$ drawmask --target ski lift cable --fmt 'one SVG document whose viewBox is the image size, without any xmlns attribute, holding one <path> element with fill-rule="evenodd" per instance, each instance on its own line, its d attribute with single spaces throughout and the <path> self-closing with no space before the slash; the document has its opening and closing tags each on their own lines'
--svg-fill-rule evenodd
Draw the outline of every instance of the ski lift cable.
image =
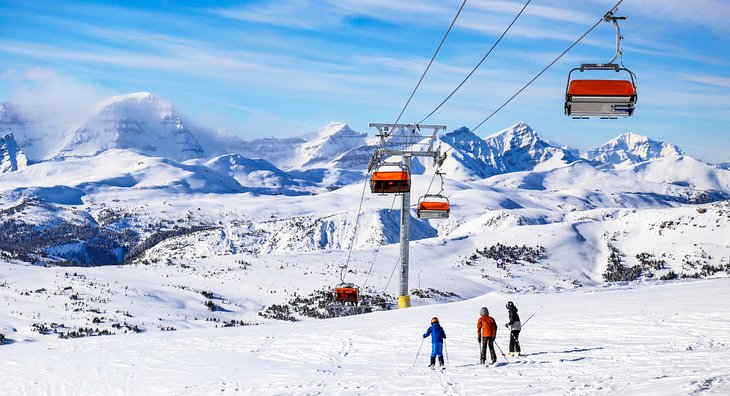
<svg viewBox="0 0 730 396">
<path fill-rule="evenodd" d="M 561 59 L 566 54 L 571 50 L 601 23 L 605 21 L 605 16 L 600 18 L 597 22 L 584 33 L 566 49 L 552 61 L 534 77 L 528 82 L 506 101 L 472 129 L 471 129 L 472 133 L 485 123 L 520 94 L 551 67 Z M 608 15 L 616 11 L 618 7 L 624 0 L 620 0 L 605 14 Z M 445 154 L 454 148 L 457 143 L 458 143 L 466 137 L 466 135 L 453 143 L 444 153 Z"/>
<path fill-rule="evenodd" d="M 405 104 L 393 125 L 397 125 L 410 103 L 413 97 L 420 86 L 427 73 L 445 41 L 456 22 L 467 1 L 468 0 L 464 0 L 461 5 L 445 34 L 432 57 L 427 66 L 423 72 L 418 82 L 414 88 Z"/>
<path fill-rule="evenodd" d="M 606 14 L 575 41 L 526 84 L 506 101 L 475 127 L 470 130 L 473 132 L 484 124 L 522 92 L 557 62 L 567 53 L 571 50 L 602 22 L 604 22 L 606 17 L 616 12 L 618 7 L 624 0 L 619 0 Z M 459 143 L 467 137 L 465 135 L 452 143 L 448 149 L 444 151 L 443 155 L 445 155 L 455 147 Z M 442 165 L 438 165 L 436 170 L 432 178 L 431 183 L 433 182 L 439 169 Z"/>
<path fill-rule="evenodd" d="M 364 290 L 367 283 L 372 272 L 372 270 L 377 259 L 380 249 L 384 243 L 385 241 L 383 238 L 376 249 L 375 254 L 373 258 L 365 280 L 361 286 L 360 285 L 360 290 Z M 389 213 L 392 213 L 395 203 L 397 195 L 393 195 L 393 199 Z"/>
<path fill-rule="evenodd" d="M 340 267 L 340 279 L 341 283 L 344 283 L 345 273 L 349 265 L 353 249 L 355 237 L 357 233 L 357 229 L 359 224 L 360 216 L 362 212 L 362 207 L 366 190 L 368 177 L 366 176 L 364 181 L 360 200 L 352 236 L 345 265 Z"/>
<path fill-rule="evenodd" d="M 427 120 L 432 115 L 437 111 L 456 93 L 477 70 L 492 52 L 495 48 L 501 41 L 525 10 L 532 0 L 528 0 L 519 12 L 497 40 L 496 40 L 492 46 L 477 64 L 449 95 L 435 108 L 417 124 L 421 124 Z"/>
<path fill-rule="evenodd" d="M 383 294 L 385 294 L 395 272 L 397 268 L 400 263 L 400 257 L 399 257 L 394 266 L 389 279 L 385 286 L 383 290 Z"/>
<path fill-rule="evenodd" d="M 398 124 L 401 118 L 426 75 L 436 57 L 449 34 L 456 22 L 467 1 L 468 0 L 463 0 L 461 5 L 433 55 L 427 66 L 405 104 L 398 117 L 392 125 Z M 352 253 L 354 241 L 358 225 L 367 184 L 367 176 L 364 183 L 355 225 L 353 232 L 353 237 L 349 249 L 347 259 L 345 265 L 340 267 L 341 269 L 340 277 L 342 282 L 344 283 L 344 276 L 350 261 Z"/>
</svg>

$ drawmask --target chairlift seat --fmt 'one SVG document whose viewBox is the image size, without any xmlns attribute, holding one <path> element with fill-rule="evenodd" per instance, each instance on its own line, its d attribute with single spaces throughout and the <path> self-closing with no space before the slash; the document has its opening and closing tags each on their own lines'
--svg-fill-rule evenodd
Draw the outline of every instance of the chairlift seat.
<svg viewBox="0 0 730 396">
<path fill-rule="evenodd" d="M 566 115 L 579 118 L 595 116 L 607 118 L 612 117 L 627 117 L 632 115 L 636 104 L 636 89 L 633 83 L 627 80 L 572 80 L 569 85 L 566 95 L 565 111 Z"/>
<path fill-rule="evenodd" d="M 344 302 L 357 303 L 358 301 L 359 292 L 358 288 L 350 284 L 345 285 L 341 285 L 335 288 L 335 301 Z"/>
<path fill-rule="evenodd" d="M 440 219 L 449 217 L 450 210 L 450 206 L 449 201 L 442 197 L 438 200 L 433 200 L 423 199 L 419 201 L 417 213 L 419 218 L 432 219 Z"/>
<path fill-rule="evenodd" d="M 631 96 L 636 95 L 636 90 L 631 81 L 625 80 L 572 80 L 568 90 L 568 95 L 587 96 Z"/>
<path fill-rule="evenodd" d="M 398 171 L 377 171 L 372 173 L 371 180 L 371 192 L 376 193 L 386 194 L 389 193 L 399 193 L 410 192 L 410 177 L 409 172 L 400 170 Z"/>
</svg>

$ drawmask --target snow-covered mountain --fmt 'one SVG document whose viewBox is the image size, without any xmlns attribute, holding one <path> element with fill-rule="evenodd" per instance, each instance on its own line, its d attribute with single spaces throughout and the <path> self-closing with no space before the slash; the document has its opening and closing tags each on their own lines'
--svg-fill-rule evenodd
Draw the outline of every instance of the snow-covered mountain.
<svg viewBox="0 0 730 396">
<path fill-rule="evenodd" d="M 0 134 L 0 174 L 16 171 L 25 168 L 28 164 L 27 158 L 16 142 L 12 133 L 3 135 Z"/>
<path fill-rule="evenodd" d="M 295 160 L 292 164 L 293 167 L 307 167 L 322 166 L 339 157 L 354 148 L 362 146 L 366 143 L 367 133 L 360 133 L 353 130 L 345 123 L 339 122 L 332 122 L 324 128 L 317 132 L 315 137 L 297 147 L 297 154 Z"/>
<path fill-rule="evenodd" d="M 205 162 L 205 166 L 219 173 L 232 177 L 243 186 L 249 188 L 258 193 L 273 195 L 279 194 L 292 195 L 307 194 L 315 192 L 319 189 L 317 185 L 301 179 L 296 179 L 289 174 L 283 171 L 264 159 L 252 159 L 244 157 L 238 154 L 226 154 L 212 159 Z"/>
<path fill-rule="evenodd" d="M 591 160 L 598 161 L 616 167 L 626 167 L 634 164 L 659 158 L 684 155 L 683 151 L 675 145 L 649 139 L 648 137 L 629 132 L 623 134 L 596 148 L 585 153 L 584 158 Z"/>
<path fill-rule="evenodd" d="M 241 144 L 238 153 L 250 158 L 263 158 L 283 170 L 306 168 L 334 168 L 355 169 L 359 168 L 346 154 L 352 150 L 362 148 L 367 142 L 367 134 L 354 131 L 344 122 L 332 122 L 318 131 L 300 136 L 289 138 L 277 138 L 271 137 L 252 140 Z M 345 159 L 340 159 L 343 155 Z"/>
<path fill-rule="evenodd" d="M 453 148 L 443 166 L 449 177 L 464 180 L 470 180 L 479 179 L 499 174 L 537 169 L 548 169 L 565 165 L 579 160 L 571 152 L 563 148 L 554 146 L 540 138 L 536 132 L 523 121 L 508 128 L 482 139 L 465 128 L 458 129 L 441 137 L 441 141 Z"/>
<path fill-rule="evenodd" d="M 199 143 L 170 103 L 161 100 L 146 91 L 122 96 L 113 97 L 100 105 L 101 110 L 83 125 L 68 135 L 56 153 L 58 157 L 95 155 L 110 149 L 131 149 L 146 155 L 164 157 L 176 160 L 183 160 L 203 157 L 205 153 Z"/>
</svg>

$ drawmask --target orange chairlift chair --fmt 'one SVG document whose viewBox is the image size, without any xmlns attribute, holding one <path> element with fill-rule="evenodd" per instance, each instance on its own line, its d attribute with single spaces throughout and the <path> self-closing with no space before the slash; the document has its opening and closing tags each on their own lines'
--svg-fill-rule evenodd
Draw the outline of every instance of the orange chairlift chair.
<svg viewBox="0 0 730 396">
<path fill-rule="evenodd" d="M 348 283 L 342 283 L 335 288 L 335 301 L 345 303 L 352 303 L 357 304 L 359 296 L 359 290 L 354 284 Z"/>
<path fill-rule="evenodd" d="M 634 112 L 637 100 L 637 93 L 635 81 L 635 74 L 621 65 L 613 63 L 622 53 L 620 45 L 622 38 L 617 20 L 626 20 L 627 17 L 614 17 L 612 13 L 617 10 L 612 10 L 604 16 L 604 21 L 613 22 L 616 29 L 616 55 L 606 64 L 582 64 L 579 68 L 574 68 L 569 72 L 566 90 L 564 110 L 566 115 L 579 119 L 583 119 L 591 117 L 599 117 L 605 119 L 614 119 L 618 117 L 630 117 Z M 629 74 L 629 79 L 614 80 L 604 79 L 571 79 L 571 74 L 577 70 L 581 72 L 588 71 L 604 71 L 625 72 Z"/>
<path fill-rule="evenodd" d="M 427 194 L 419 198 L 417 212 L 418 217 L 422 219 L 443 219 L 449 217 L 450 209 L 449 199 L 439 194 Z"/>
<path fill-rule="evenodd" d="M 410 182 L 410 172 L 407 166 L 400 164 L 387 163 L 380 166 L 372 173 L 370 183 L 372 193 L 386 194 L 410 192 L 411 183 Z"/>
</svg>

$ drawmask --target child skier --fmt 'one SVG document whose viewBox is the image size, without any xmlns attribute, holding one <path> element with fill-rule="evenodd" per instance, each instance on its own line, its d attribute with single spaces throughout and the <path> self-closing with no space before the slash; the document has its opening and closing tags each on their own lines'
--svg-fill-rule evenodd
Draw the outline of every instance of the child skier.
<svg viewBox="0 0 730 396">
<path fill-rule="evenodd" d="M 519 334 L 521 330 L 521 324 L 517 307 L 510 300 L 506 305 L 509 315 L 509 322 L 504 325 L 511 330 L 511 334 L 509 346 L 509 355 L 517 357 L 521 355 L 521 350 L 520 345 L 518 340 Z"/>
<path fill-rule="evenodd" d="M 423 336 L 423 338 L 427 338 L 430 335 L 432 339 L 432 350 L 429 367 L 433 368 L 435 366 L 435 362 L 436 356 L 438 356 L 439 362 L 439 366 L 442 367 L 444 366 L 443 350 L 443 341 L 446 337 L 445 331 L 440 325 L 439 321 L 437 317 L 433 317 L 431 321 L 431 325 Z"/>
<path fill-rule="evenodd" d="M 497 331 L 497 326 L 495 321 L 489 314 L 489 310 L 485 307 L 480 308 L 480 317 L 477 322 L 478 340 L 480 344 L 480 363 L 485 365 L 487 347 L 489 347 L 491 360 L 491 364 L 495 364 L 497 359 L 494 347 L 494 342 Z"/>
</svg>

